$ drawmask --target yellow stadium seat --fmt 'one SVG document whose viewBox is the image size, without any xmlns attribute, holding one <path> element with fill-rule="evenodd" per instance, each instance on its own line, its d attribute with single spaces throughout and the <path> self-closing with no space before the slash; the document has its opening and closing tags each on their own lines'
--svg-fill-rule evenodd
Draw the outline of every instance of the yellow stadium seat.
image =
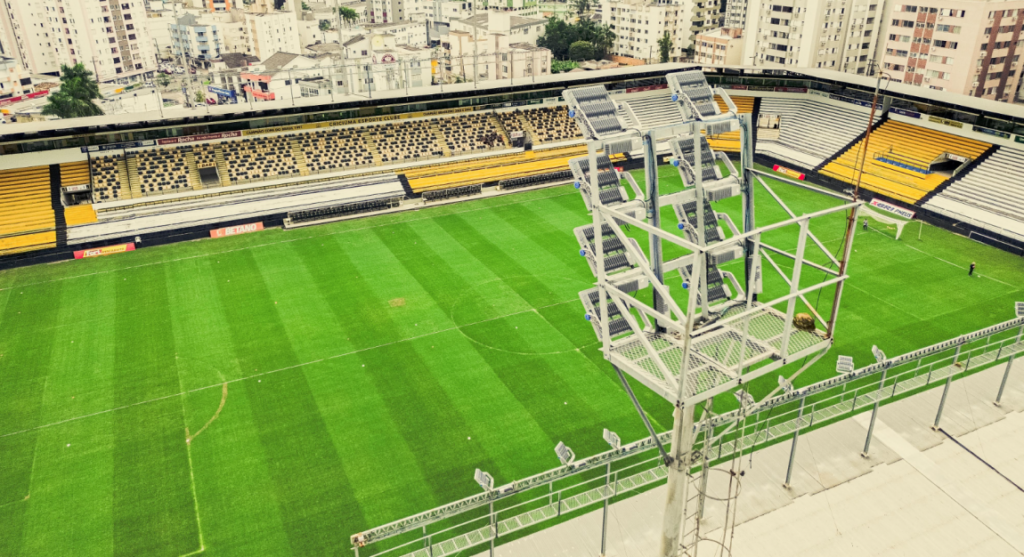
<svg viewBox="0 0 1024 557">
<path fill-rule="evenodd" d="M 91 205 L 78 205 L 65 208 L 64 214 L 67 226 L 75 226 L 85 224 L 93 223 L 97 221 L 97 217 L 95 212 Z"/>
<path fill-rule="evenodd" d="M 0 171 L 0 237 L 11 235 L 19 235 L 6 238 L 0 238 L 3 242 L 0 249 L 42 249 L 30 247 L 37 244 L 41 245 L 47 243 L 32 235 L 27 238 L 20 233 L 53 230 L 56 225 L 50 197 L 50 175 L 48 165 L 4 171 Z"/>
<path fill-rule="evenodd" d="M 984 153 L 992 145 L 939 131 L 890 120 L 871 133 L 866 158 L 863 152 L 863 139 L 823 168 L 821 174 L 852 184 L 856 183 L 861 157 L 865 160 L 861 185 L 867 189 L 907 203 L 914 204 L 949 178 L 943 174 L 918 171 L 878 159 L 881 158 L 925 170 L 937 159 L 947 153 L 974 159 Z"/>
<path fill-rule="evenodd" d="M 740 135 L 739 131 L 735 131 L 710 137 L 709 142 L 710 147 L 715 151 L 732 152 L 740 152 Z M 732 94 L 730 97 L 736 107 L 739 114 L 749 114 L 753 112 L 755 97 L 733 96 Z M 728 107 L 723 98 L 717 95 L 715 99 L 721 111 L 726 112 Z"/>
</svg>

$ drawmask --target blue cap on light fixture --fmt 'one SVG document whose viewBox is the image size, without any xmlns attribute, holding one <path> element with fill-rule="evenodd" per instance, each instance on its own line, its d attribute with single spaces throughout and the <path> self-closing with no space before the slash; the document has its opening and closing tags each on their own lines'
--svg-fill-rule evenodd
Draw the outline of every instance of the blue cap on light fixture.
<svg viewBox="0 0 1024 557">
<path fill-rule="evenodd" d="M 579 252 L 580 256 L 586 256 L 586 251 L 582 249 Z"/>
<path fill-rule="evenodd" d="M 678 167 L 680 164 L 679 160 L 675 159 L 672 159 L 671 164 L 676 167 Z"/>
<path fill-rule="evenodd" d="M 678 94 L 676 94 L 674 93 L 671 98 L 673 102 L 678 102 L 679 98 Z"/>
<path fill-rule="evenodd" d="M 575 110 L 570 110 L 569 113 L 570 118 L 575 118 Z"/>
<path fill-rule="evenodd" d="M 580 189 L 581 187 L 581 185 L 579 181 L 575 181 L 574 184 L 574 185 L 576 189 Z"/>
<path fill-rule="evenodd" d="M 685 225 L 683 223 L 680 223 L 676 225 L 679 230 L 683 230 L 685 227 Z"/>
<path fill-rule="evenodd" d="M 682 284 L 682 288 L 687 289 L 689 288 L 689 284 L 688 281 L 684 281 Z"/>
<path fill-rule="evenodd" d="M 585 319 L 588 321 L 592 320 L 591 319 L 591 315 L 588 313 L 589 314 L 585 314 Z"/>
</svg>

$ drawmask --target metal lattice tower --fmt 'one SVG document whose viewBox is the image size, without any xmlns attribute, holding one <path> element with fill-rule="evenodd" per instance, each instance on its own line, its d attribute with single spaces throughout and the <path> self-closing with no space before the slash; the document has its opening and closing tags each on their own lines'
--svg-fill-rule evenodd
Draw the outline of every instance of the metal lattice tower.
<svg viewBox="0 0 1024 557">
<path fill-rule="evenodd" d="M 752 116 L 739 114 L 725 90 L 711 88 L 700 70 L 667 75 L 673 102 L 678 106 L 684 123 L 642 131 L 630 128 L 620 114 L 632 112 L 627 103 L 620 105 L 600 86 L 566 90 L 562 93 L 588 145 L 588 155 L 569 162 L 587 209 L 592 212 L 593 223 L 575 230 L 581 249 L 596 278 L 596 286 L 579 294 L 606 358 L 614 365 L 627 391 L 626 373 L 669 401 L 675 408 L 671 450 L 663 452 L 669 475 L 661 555 L 695 555 L 704 541 L 700 525 L 708 493 L 709 458 L 693 447 L 708 446 L 731 428 L 695 427 L 695 408 L 702 407 L 702 420 L 711 420 L 713 398 L 731 391 L 739 396 L 741 409 L 755 402 L 744 389 L 748 382 L 804 358 L 804 364 L 790 376 L 794 378 L 831 348 L 835 314 L 829 322 L 816 313 L 805 295 L 842 282 L 848 277 L 808 260 L 805 253 L 809 240 L 837 262 L 810 230 L 810 219 L 849 210 L 856 212 L 861 203 L 845 199 L 841 206 L 797 217 L 753 169 Z M 792 218 L 756 228 L 753 187 L 757 180 Z M 668 149 L 685 189 L 669 195 L 659 196 L 657 154 Z M 643 150 L 646 188 L 643 192 L 628 173 L 619 174 L 612 161 L 618 154 Z M 740 170 L 722 153 L 714 153 L 705 137 L 738 130 L 741 138 Z M 789 293 L 771 301 L 760 300 L 765 260 L 789 286 Z M 726 214 L 715 212 L 710 202 L 742 195 L 743 219 L 739 229 Z M 786 228 L 796 231 L 797 247 L 793 253 L 763 242 L 763 233 Z M 797 301 L 803 301 L 815 318 L 813 327 L 797 328 L 794 317 Z M 659 208 L 672 205 L 678 219 L 678 234 L 662 229 Z M 801 271 L 806 265 L 826 272 L 826 279 L 801 289 Z M 687 293 L 685 304 L 673 299 L 666 276 L 677 272 Z M 623 230 L 624 224 L 649 235 L 648 255 Z M 745 259 L 743 277 L 721 270 L 717 265 L 738 258 Z M 669 260 L 663 259 L 662 242 L 674 243 L 688 254 Z M 741 470 L 736 460 L 726 500 L 735 499 Z M 792 260 L 793 271 L 787 274 L 773 260 L 772 254 Z M 723 523 L 729 531 L 735 521 L 735 505 L 727 506 Z M 653 305 L 637 299 L 636 293 L 650 287 L 653 291 Z M 844 259 L 849 256 L 853 236 L 844 245 Z M 728 110 L 722 112 L 714 96 L 721 96 Z M 714 544 L 727 551 L 731 543 L 723 540 Z M 637 195 L 630 200 L 623 178 Z M 833 307 L 840 302 L 838 287 Z M 744 420 L 742 411 L 733 426 Z M 719 162 L 730 171 L 725 176 Z"/>
</svg>

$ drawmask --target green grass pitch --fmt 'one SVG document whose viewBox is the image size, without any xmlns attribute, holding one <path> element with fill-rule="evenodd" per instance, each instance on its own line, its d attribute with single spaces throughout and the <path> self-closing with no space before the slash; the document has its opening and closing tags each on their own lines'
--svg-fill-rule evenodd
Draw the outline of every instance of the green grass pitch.
<svg viewBox="0 0 1024 557">
<path fill-rule="evenodd" d="M 590 220 L 576 191 L 567 186 L 291 231 L 272 230 L 250 235 L 151 248 L 121 255 L 0 272 L 0 556 L 163 556 L 348 555 L 348 535 L 479 491 L 471 473 L 479 466 L 502 483 L 558 465 L 552 447 L 563 440 L 582 457 L 605 449 L 601 428 L 616 430 L 625 441 L 645 434 L 613 371 L 602 359 L 576 294 L 594 282 L 570 231 Z M 894 355 L 1008 319 L 1023 284 L 1021 259 L 934 228 L 909 226 L 901 242 L 875 221 L 868 232 L 859 227 L 833 353 L 801 377 L 800 384 L 829 376 L 838 352 L 868 363 L 872 343 Z M 834 205 L 837 201 L 777 183 L 778 191 L 798 214 Z M 834 250 L 843 234 L 843 215 L 814 222 L 812 230 Z M 658 428 L 672 423 L 668 404 L 640 388 L 641 398 Z M 758 225 L 786 217 L 758 187 Z M 738 220 L 739 198 L 715 204 Z M 795 235 L 774 234 L 774 244 L 791 248 Z M 677 183 L 674 168 L 663 168 L 666 189 Z M 980 276 L 969 278 L 965 267 L 976 260 Z M 664 226 L 674 230 L 675 218 L 666 209 Z M 775 380 L 757 386 L 763 395 Z"/>
</svg>

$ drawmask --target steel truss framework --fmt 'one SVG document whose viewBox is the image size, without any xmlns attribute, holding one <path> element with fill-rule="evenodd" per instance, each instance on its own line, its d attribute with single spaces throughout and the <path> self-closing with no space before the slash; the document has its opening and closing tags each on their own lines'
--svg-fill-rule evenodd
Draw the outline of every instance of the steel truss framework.
<svg viewBox="0 0 1024 557">
<path fill-rule="evenodd" d="M 845 274 L 811 262 L 805 253 L 809 239 L 837 268 L 846 269 L 810 230 L 811 219 L 850 211 L 854 219 L 861 202 L 855 200 L 809 215 L 795 215 L 761 178 L 753 173 L 751 116 L 739 115 L 725 90 L 711 90 L 700 70 L 668 75 L 672 96 L 684 120 L 683 124 L 640 132 L 626 128 L 616 104 L 601 86 L 567 90 L 563 94 L 588 144 L 587 164 L 571 163 L 576 177 L 593 216 L 593 241 L 584 246 L 597 280 L 596 288 L 581 294 L 607 361 L 672 403 L 676 407 L 670 453 L 664 453 L 669 485 L 661 546 L 661 556 L 694 555 L 700 540 L 700 512 L 689 494 L 703 492 L 707 472 L 689 474 L 694 457 L 693 412 L 698 405 L 709 411 L 714 396 L 741 389 L 740 402 L 748 402 L 743 385 L 802 358 L 811 359 L 786 381 L 790 381 L 830 349 Z M 620 176 L 605 162 L 610 155 L 632 148 L 635 138 L 642 142 L 645 165 L 646 196 L 630 201 L 605 193 L 621 184 Z M 657 145 L 666 140 L 685 189 L 662 199 L 658 188 Z M 743 228 L 725 237 L 709 202 L 736 195 L 743 196 Z M 767 226 L 755 226 L 754 195 L 755 178 L 785 210 L 790 218 Z M 713 154 L 705 136 L 740 130 L 742 172 L 737 172 L 726 156 Z M 762 300 L 763 260 L 788 284 L 789 293 L 769 301 Z M 830 319 L 822 318 L 807 300 L 807 294 L 835 285 L 836 291 Z M 735 294 L 724 288 L 726 278 L 716 265 L 740 256 L 745 258 L 743 286 L 734 280 Z M 797 244 L 794 253 L 766 243 L 765 233 L 796 228 Z M 664 272 L 679 269 L 688 290 L 684 308 L 671 296 Z M 673 204 L 683 235 L 664 230 L 660 222 L 660 207 Z M 623 274 L 618 265 L 608 269 L 606 243 L 626 253 L 631 265 Z M 622 230 L 625 224 L 648 234 L 650 248 L 647 258 Z M 811 309 L 814 327 L 797 327 L 794 320 L 798 300 Z M 804 287 L 800 275 L 805 266 L 825 271 L 825 279 Z M 689 253 L 673 260 L 663 261 L 661 242 L 671 242 Z M 641 281 L 653 289 L 653 304 L 647 304 L 634 294 Z M 785 273 L 771 255 L 792 259 L 792 273 Z M 843 260 L 848 259 L 853 239 L 849 233 L 843 245 Z M 713 99 L 717 93 L 730 109 L 723 113 Z M 717 165 L 720 160 L 731 170 L 724 178 Z M 638 208 L 646 209 L 646 219 L 636 218 Z M 597 170 L 578 173 L 578 168 Z"/>
<path fill-rule="evenodd" d="M 1014 358 L 1024 352 L 1024 318 L 1016 318 L 933 346 L 877 362 L 830 379 L 812 384 L 709 419 L 693 426 L 694 448 L 701 462 L 691 466 L 690 474 L 697 477 L 703 468 L 793 438 L 794 455 L 798 436 L 807 430 L 850 417 L 856 413 L 944 383 L 948 390 L 950 381 L 1006 362 L 1003 380 L 994 402 L 999 403 Z M 351 536 L 355 555 L 418 557 L 441 557 L 500 538 L 575 511 L 590 510 L 605 501 L 627 497 L 666 478 L 668 472 L 652 438 L 648 437 L 494 489 Z M 671 433 L 658 435 L 660 443 L 670 443 Z M 394 540 L 394 546 L 381 543 Z"/>
</svg>

